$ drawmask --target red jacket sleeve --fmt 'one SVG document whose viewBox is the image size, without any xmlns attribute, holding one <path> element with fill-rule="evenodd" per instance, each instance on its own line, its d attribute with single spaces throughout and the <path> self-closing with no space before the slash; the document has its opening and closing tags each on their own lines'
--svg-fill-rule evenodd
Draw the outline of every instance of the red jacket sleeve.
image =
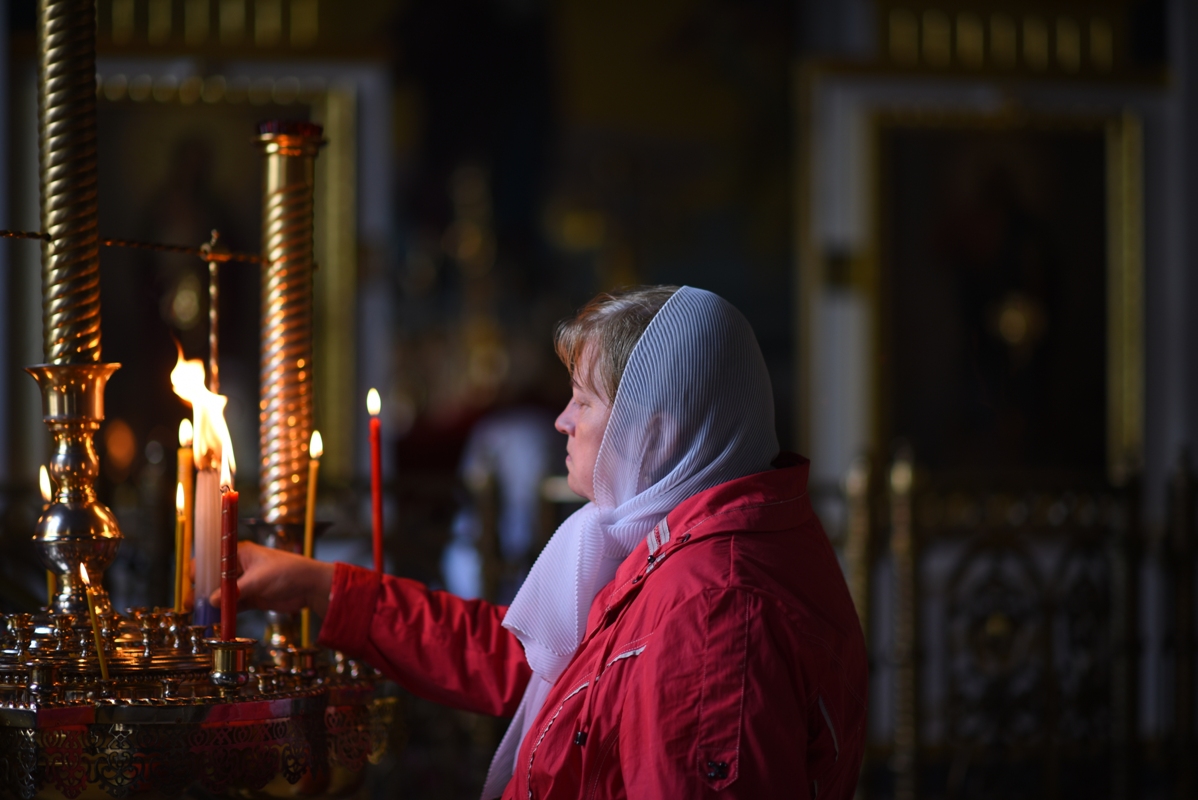
<svg viewBox="0 0 1198 800">
<path fill-rule="evenodd" d="M 417 581 L 378 574 L 372 571 L 340 563 L 336 565 L 329 608 L 321 629 L 319 644 L 364 659 L 417 696 L 459 709 L 508 717 L 515 713 L 531 674 L 520 641 L 501 624 L 507 608 L 478 600 L 466 600 L 446 592 L 432 591 Z"/>
<path fill-rule="evenodd" d="M 678 798 L 810 798 L 812 786 L 808 768 L 808 724 L 810 698 L 790 664 L 790 645 L 774 640 L 772 603 L 751 592 L 712 589 L 675 608 L 656 631 L 645 653 L 649 660 L 639 666 L 640 679 L 626 698 L 620 734 L 620 753 L 628 797 Z"/>
</svg>

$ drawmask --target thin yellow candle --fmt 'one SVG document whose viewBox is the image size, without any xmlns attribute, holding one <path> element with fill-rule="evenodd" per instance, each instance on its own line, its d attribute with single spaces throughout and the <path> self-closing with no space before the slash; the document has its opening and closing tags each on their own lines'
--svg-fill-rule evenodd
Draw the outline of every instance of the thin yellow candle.
<svg viewBox="0 0 1198 800">
<path fill-rule="evenodd" d="M 182 612 L 190 603 L 190 565 L 193 542 L 194 519 L 193 515 L 194 501 L 194 457 L 193 446 L 194 432 L 192 420 L 184 418 L 179 425 L 179 448 L 177 454 L 177 481 L 183 492 L 181 517 L 183 526 L 182 545 L 182 566 L 181 573 L 182 598 L 176 609 Z"/>
<path fill-rule="evenodd" d="M 53 497 L 52 486 L 47 468 L 44 464 L 39 467 L 39 487 L 44 504 L 43 513 L 48 509 Z M 47 607 L 52 606 L 56 592 L 56 576 L 52 570 L 46 569 Z"/>
<path fill-rule="evenodd" d="M 310 455 L 304 541 L 304 556 L 312 559 L 314 552 L 314 527 L 317 484 L 319 461 L 323 453 L 322 437 L 319 431 L 313 431 L 310 442 Z M 305 649 L 311 646 L 310 628 L 311 624 L 311 618 L 310 609 L 304 608 L 301 614 L 302 636 L 302 645 Z"/>
<path fill-rule="evenodd" d="M 80 564 L 80 573 L 85 589 L 89 612 L 102 678 L 106 683 L 109 678 L 108 666 L 99 624 L 92 593 L 92 588 L 85 564 Z"/>
<path fill-rule="evenodd" d="M 186 565 L 185 548 L 184 488 L 182 483 L 178 483 L 176 494 L 175 556 L 174 610 L 181 614 L 184 610 L 184 570 Z"/>
</svg>

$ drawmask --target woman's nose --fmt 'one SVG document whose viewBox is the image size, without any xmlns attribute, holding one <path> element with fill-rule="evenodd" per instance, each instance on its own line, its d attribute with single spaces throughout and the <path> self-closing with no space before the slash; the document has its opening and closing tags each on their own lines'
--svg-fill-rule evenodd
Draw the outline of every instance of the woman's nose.
<svg viewBox="0 0 1198 800">
<path fill-rule="evenodd" d="M 567 435 L 571 435 L 574 427 L 573 420 L 573 415 L 570 413 L 572 408 L 568 405 L 555 420 L 555 429 L 560 433 Z"/>
</svg>

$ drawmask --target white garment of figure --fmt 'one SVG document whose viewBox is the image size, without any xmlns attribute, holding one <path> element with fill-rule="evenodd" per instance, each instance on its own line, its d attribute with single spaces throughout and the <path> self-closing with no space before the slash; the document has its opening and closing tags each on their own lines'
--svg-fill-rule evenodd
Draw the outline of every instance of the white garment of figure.
<svg viewBox="0 0 1198 800">
<path fill-rule="evenodd" d="M 612 579 L 618 566 L 655 525 L 682 501 L 718 484 L 767 470 L 778 453 L 771 382 L 752 328 L 740 312 L 716 294 L 683 286 L 664 304 L 634 348 L 619 386 L 594 470 L 594 501 L 573 514 L 560 526 L 539 557 L 511 605 L 503 624 L 519 638 L 534 673 L 518 710 L 493 759 L 482 797 L 498 797 L 511 777 L 519 748 L 551 686 L 571 659 L 583 637 L 588 610 L 597 592 Z"/>
</svg>

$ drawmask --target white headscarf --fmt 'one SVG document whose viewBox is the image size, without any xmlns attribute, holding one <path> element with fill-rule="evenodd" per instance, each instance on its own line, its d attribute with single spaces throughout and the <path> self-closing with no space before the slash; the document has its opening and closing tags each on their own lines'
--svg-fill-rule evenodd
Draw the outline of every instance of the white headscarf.
<svg viewBox="0 0 1198 800">
<path fill-rule="evenodd" d="M 594 470 L 594 500 L 573 514 L 560 526 L 541 553 L 511 605 L 503 624 L 521 640 L 534 676 L 492 763 L 483 794 L 485 799 L 499 795 L 511 776 L 517 751 L 551 687 L 572 658 L 583 637 L 589 609 L 597 592 L 613 578 L 618 566 L 657 523 L 686 498 L 731 480 L 765 470 L 778 453 L 771 382 L 752 328 L 740 312 L 722 298 L 704 290 L 682 287 L 663 305 L 633 349 L 618 388 Z"/>
</svg>

